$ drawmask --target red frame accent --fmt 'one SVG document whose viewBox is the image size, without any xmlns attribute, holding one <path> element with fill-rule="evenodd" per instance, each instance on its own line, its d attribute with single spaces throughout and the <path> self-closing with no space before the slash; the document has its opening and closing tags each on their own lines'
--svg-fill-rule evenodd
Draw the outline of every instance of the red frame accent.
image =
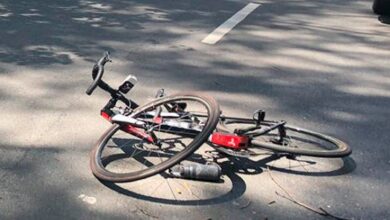
<svg viewBox="0 0 390 220">
<path fill-rule="evenodd" d="M 144 139 L 151 143 L 154 143 L 154 139 L 152 137 L 141 130 L 131 125 L 127 124 L 122 126 L 121 125 L 121 130 L 125 131 L 126 132 L 142 139 Z"/>
<path fill-rule="evenodd" d="M 121 126 L 120 129 L 123 130 L 123 131 L 135 136 L 148 141 L 149 143 L 153 143 L 155 142 L 153 138 L 149 135 L 143 131 L 131 125 L 127 124 Z M 107 112 L 101 111 L 101 116 L 107 120 L 111 122 L 111 118 L 112 118 Z"/>
<path fill-rule="evenodd" d="M 106 120 L 111 121 L 111 116 L 107 113 L 103 111 L 101 111 L 101 116 L 106 119 Z"/>
<path fill-rule="evenodd" d="M 239 136 L 235 134 L 219 132 L 214 132 L 211 137 L 211 142 L 214 144 L 222 146 L 228 148 L 236 149 L 240 149 L 246 147 L 248 144 L 249 140 L 248 136 Z"/>
<path fill-rule="evenodd" d="M 153 118 L 153 121 L 158 124 L 161 124 L 163 120 L 163 118 L 161 117 L 157 117 Z"/>
</svg>

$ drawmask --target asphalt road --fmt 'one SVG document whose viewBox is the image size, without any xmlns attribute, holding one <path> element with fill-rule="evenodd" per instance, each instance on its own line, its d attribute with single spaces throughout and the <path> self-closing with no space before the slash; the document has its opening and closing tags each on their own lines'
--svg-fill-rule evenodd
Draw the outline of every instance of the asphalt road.
<svg viewBox="0 0 390 220">
<path fill-rule="evenodd" d="M 353 219 L 388 219 L 390 215 L 390 152 L 389 148 L 390 68 L 390 26 L 380 23 L 377 16 L 371 13 L 371 2 L 354 0 L 274 1 L 252 1 L 261 5 L 213 46 L 200 42 L 217 27 L 250 2 L 227 0 L 135 1 L 115 0 L 102 3 L 85 0 L 56 0 L 24 1 L 2 0 L 0 7 L 0 219 L 326 219 L 275 194 L 286 190 L 297 200 L 313 207 L 320 207 L 337 216 Z M 338 137 L 353 147 L 353 155 L 344 159 L 320 160 L 304 169 L 295 162 L 284 159 L 261 158 L 255 160 L 225 161 L 224 167 L 225 174 L 221 183 L 206 183 L 186 180 L 166 179 L 158 175 L 140 182 L 115 185 L 103 184 L 93 177 L 89 169 L 88 156 L 91 147 L 109 125 L 97 114 L 109 97 L 99 90 L 89 97 L 84 93 L 91 81 L 90 71 L 93 63 L 106 49 L 111 51 L 114 62 L 107 65 L 105 77 L 111 84 L 118 84 L 131 72 L 140 80 L 130 96 L 141 103 L 149 102 L 159 88 L 165 88 L 168 93 L 190 90 L 200 90 L 215 96 L 226 115 L 248 116 L 259 107 L 267 111 L 267 117 L 286 120 L 294 124 Z"/>
</svg>

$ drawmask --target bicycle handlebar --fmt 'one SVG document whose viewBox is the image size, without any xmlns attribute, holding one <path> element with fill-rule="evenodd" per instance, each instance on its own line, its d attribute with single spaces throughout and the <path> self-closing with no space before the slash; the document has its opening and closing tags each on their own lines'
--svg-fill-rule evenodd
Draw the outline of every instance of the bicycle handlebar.
<svg viewBox="0 0 390 220">
<path fill-rule="evenodd" d="M 86 91 L 87 96 L 88 95 L 91 95 L 98 85 L 101 80 L 102 77 L 104 72 L 104 67 L 105 63 L 109 62 L 113 62 L 112 61 L 109 56 L 109 52 L 107 50 L 103 56 L 103 57 L 99 59 L 99 60 L 94 66 L 92 72 L 92 76 L 94 80 L 90 86 Z"/>
</svg>

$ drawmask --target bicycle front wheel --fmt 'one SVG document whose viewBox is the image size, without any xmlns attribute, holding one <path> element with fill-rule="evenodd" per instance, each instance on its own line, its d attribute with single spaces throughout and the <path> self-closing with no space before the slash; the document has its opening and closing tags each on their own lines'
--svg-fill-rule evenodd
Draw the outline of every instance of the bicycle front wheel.
<svg viewBox="0 0 390 220">
<path fill-rule="evenodd" d="M 165 97 L 154 101 L 138 108 L 128 116 L 143 122 L 144 126 L 136 128 L 139 135 L 133 133 L 125 129 L 130 124 L 115 124 L 104 133 L 92 151 L 90 157 L 90 165 L 93 173 L 98 179 L 115 182 L 126 182 L 133 181 L 149 177 L 165 170 L 180 162 L 190 155 L 204 143 L 215 128 L 220 114 L 219 106 L 214 99 L 205 95 L 196 93 L 191 93 L 187 94 L 179 94 Z M 157 142 L 151 142 L 147 140 L 146 136 L 153 138 Z M 203 115 L 199 118 L 195 115 Z"/>
</svg>

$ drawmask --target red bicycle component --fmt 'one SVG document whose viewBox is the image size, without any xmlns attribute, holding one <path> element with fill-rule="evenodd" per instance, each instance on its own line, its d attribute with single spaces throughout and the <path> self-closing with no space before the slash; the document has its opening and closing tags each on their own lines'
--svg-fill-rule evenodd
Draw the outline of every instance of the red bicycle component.
<svg viewBox="0 0 390 220">
<path fill-rule="evenodd" d="M 145 140 L 149 142 L 150 143 L 155 143 L 155 142 L 152 136 L 149 135 L 143 131 L 131 125 L 127 124 L 122 126 L 121 127 L 120 129 L 127 133 L 131 134 L 137 137 Z M 105 111 L 101 111 L 101 116 L 107 120 L 111 122 L 112 117 L 106 112 Z M 159 116 L 160 121 L 162 121 L 162 120 Z"/>
<path fill-rule="evenodd" d="M 146 140 L 151 143 L 153 143 L 155 142 L 153 138 L 152 137 L 141 130 L 131 125 L 127 124 L 122 126 L 121 125 L 121 130 L 125 131 L 126 132 L 142 139 Z"/>
<path fill-rule="evenodd" d="M 152 120 L 157 124 L 161 124 L 163 120 L 163 118 L 161 117 L 156 117 Z"/>
<path fill-rule="evenodd" d="M 226 133 L 218 132 L 214 132 L 211 137 L 211 142 L 214 144 L 226 147 L 226 148 L 239 149 L 246 147 L 248 144 L 249 140 L 248 136 L 242 135 L 244 136 L 239 136 L 235 134 Z"/>
<path fill-rule="evenodd" d="M 103 111 L 101 111 L 101 116 L 106 119 L 106 120 L 111 121 L 111 116 L 107 113 Z"/>
</svg>

